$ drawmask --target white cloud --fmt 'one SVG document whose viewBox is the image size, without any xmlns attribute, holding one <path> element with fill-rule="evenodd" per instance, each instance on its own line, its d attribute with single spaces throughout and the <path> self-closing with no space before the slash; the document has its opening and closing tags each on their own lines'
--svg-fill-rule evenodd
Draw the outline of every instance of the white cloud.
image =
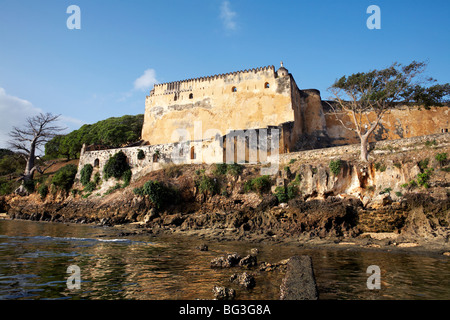
<svg viewBox="0 0 450 320">
<path fill-rule="evenodd" d="M 24 126 L 28 117 L 32 117 L 44 112 L 44 111 L 36 107 L 30 102 L 26 100 L 7 94 L 4 88 L 0 88 L 0 148 L 8 148 L 8 141 L 12 139 L 7 135 L 12 129 L 15 126 L 20 128 Z M 77 129 L 85 123 L 78 119 L 61 115 L 59 119 L 58 125 L 69 129 L 66 132 Z"/>
<path fill-rule="evenodd" d="M 220 8 L 220 17 L 224 26 L 224 28 L 228 31 L 235 31 L 237 28 L 237 24 L 235 19 L 237 14 L 236 12 L 231 9 L 230 2 L 228 1 L 223 1 Z"/>
<path fill-rule="evenodd" d="M 136 90 L 140 90 L 145 91 L 150 89 L 151 88 L 158 82 L 156 78 L 156 73 L 154 69 L 147 69 L 142 76 L 141 76 L 134 81 L 134 89 Z"/>
<path fill-rule="evenodd" d="M 10 138 L 8 134 L 14 126 L 20 127 L 24 124 L 27 117 L 34 116 L 42 112 L 42 110 L 33 106 L 31 102 L 11 95 L 8 95 L 4 89 L 0 87 L 0 148 L 7 148 L 8 146 L 7 142 Z"/>
</svg>

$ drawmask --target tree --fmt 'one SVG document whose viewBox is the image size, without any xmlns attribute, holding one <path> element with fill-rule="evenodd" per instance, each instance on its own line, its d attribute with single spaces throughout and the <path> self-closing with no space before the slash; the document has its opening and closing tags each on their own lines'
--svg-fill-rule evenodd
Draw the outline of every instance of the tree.
<svg viewBox="0 0 450 320">
<path fill-rule="evenodd" d="M 14 127 L 8 135 L 13 139 L 8 142 L 12 148 L 20 152 L 26 160 L 26 165 L 23 173 L 19 180 L 23 181 L 22 185 L 15 191 L 18 193 L 24 193 L 24 184 L 32 180 L 36 170 L 42 173 L 49 167 L 41 169 L 39 165 L 36 165 L 36 149 L 40 149 L 40 147 L 53 138 L 60 132 L 66 129 L 53 124 L 58 120 L 59 115 L 52 115 L 50 112 L 45 114 L 41 113 L 39 115 L 27 118 L 26 123 L 23 128 Z"/>
<path fill-rule="evenodd" d="M 334 95 L 334 103 L 328 103 L 335 114 L 338 121 L 347 129 L 355 132 L 359 137 L 361 144 L 361 161 L 368 161 L 368 141 L 370 136 L 377 127 L 386 111 L 397 106 L 399 102 L 410 101 L 417 101 L 419 92 L 423 92 L 423 84 L 435 81 L 433 78 L 423 79 L 419 77 L 424 71 L 427 65 L 425 62 L 413 62 L 404 66 L 396 62 L 386 69 L 357 73 L 348 76 L 344 76 L 337 80 L 328 90 Z M 352 126 L 348 126 L 338 117 L 338 113 L 343 111 L 350 115 L 352 122 Z M 430 91 L 435 93 L 444 91 L 448 84 L 443 87 L 436 87 Z M 370 120 L 367 113 L 371 111 L 375 112 L 375 120 Z M 434 99 L 429 94 L 426 99 Z M 435 95 L 442 99 L 442 94 Z"/>
<path fill-rule="evenodd" d="M 61 137 L 56 137 L 47 143 L 46 148 L 46 156 L 50 158 L 64 157 L 71 158 L 78 158 L 83 144 L 89 145 L 93 144 L 102 145 L 110 147 L 122 147 L 131 143 L 139 142 L 142 129 L 144 116 L 143 113 L 135 116 L 126 115 L 121 117 L 112 117 L 93 124 L 88 124 L 84 125 L 77 130 L 73 131 L 68 134 Z"/>
</svg>

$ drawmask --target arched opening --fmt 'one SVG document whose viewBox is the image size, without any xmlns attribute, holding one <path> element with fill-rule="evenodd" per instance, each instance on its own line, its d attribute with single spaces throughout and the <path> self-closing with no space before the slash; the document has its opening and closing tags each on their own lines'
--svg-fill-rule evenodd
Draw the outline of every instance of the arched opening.
<svg viewBox="0 0 450 320">
<path fill-rule="evenodd" d="M 95 159 L 94 162 L 94 167 L 97 168 L 99 167 L 99 159 Z"/>
<path fill-rule="evenodd" d="M 265 90 L 266 89 L 270 88 L 270 85 L 267 81 L 264 86 Z"/>
<path fill-rule="evenodd" d="M 153 162 L 158 162 L 159 158 L 159 157 L 158 153 L 154 153 L 156 154 L 153 154 Z"/>
<path fill-rule="evenodd" d="M 178 97 L 176 93 L 174 96 L 174 101 L 177 101 Z"/>
<path fill-rule="evenodd" d="M 190 158 L 191 160 L 195 160 L 196 158 L 195 149 L 193 145 L 190 150 Z"/>
<path fill-rule="evenodd" d="M 232 88 L 232 92 L 234 93 L 237 92 L 237 89 L 234 85 Z"/>
<path fill-rule="evenodd" d="M 193 93 L 190 93 L 189 95 L 189 99 L 193 99 Z"/>
</svg>

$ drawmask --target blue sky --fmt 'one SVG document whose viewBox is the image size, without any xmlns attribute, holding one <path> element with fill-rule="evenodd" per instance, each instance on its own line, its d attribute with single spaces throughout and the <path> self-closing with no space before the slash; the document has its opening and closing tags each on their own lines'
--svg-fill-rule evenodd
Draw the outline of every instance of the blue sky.
<svg viewBox="0 0 450 320">
<path fill-rule="evenodd" d="M 85 123 L 92 123 L 109 117 L 143 113 L 145 98 L 153 84 L 270 65 L 278 67 L 281 59 L 301 89 L 315 88 L 320 90 L 324 99 L 330 97 L 326 90 L 338 77 L 356 72 L 387 67 L 393 62 L 409 63 L 413 60 L 430 62 L 426 73 L 442 83 L 450 82 L 450 1 L 377 0 L 307 1 L 280 0 L 276 1 L 236 0 L 111 1 L 100 0 L 42 1 L 0 0 L 0 148 L 6 147 L 7 134 L 13 125 L 21 125 L 27 116 L 42 112 L 61 114 L 61 124 L 73 131 Z M 381 10 L 381 30 L 369 30 L 365 24 L 369 16 L 366 12 L 369 5 L 378 5 Z M 70 5 L 78 5 L 81 11 L 81 30 L 68 30 L 66 23 L 70 15 L 65 12 Z"/>
</svg>

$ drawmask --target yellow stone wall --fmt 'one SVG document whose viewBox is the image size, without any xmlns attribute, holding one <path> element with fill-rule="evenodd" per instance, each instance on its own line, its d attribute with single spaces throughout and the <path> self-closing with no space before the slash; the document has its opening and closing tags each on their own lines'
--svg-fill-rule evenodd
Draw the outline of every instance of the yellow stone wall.
<svg viewBox="0 0 450 320">
<path fill-rule="evenodd" d="M 289 73 L 279 77 L 273 66 L 208 77 L 194 79 L 156 85 L 146 98 L 144 124 L 141 138 L 152 145 L 171 143 L 180 141 L 179 134 L 175 133 L 177 129 L 183 129 L 188 132 L 190 140 L 197 140 L 209 138 L 217 133 L 222 136 L 227 134 L 231 130 L 255 129 L 278 125 L 295 120 L 291 89 L 293 80 Z M 201 125 L 201 129 L 194 132 L 194 126 L 196 122 Z"/>
<path fill-rule="evenodd" d="M 450 129 L 449 118 L 449 107 L 432 107 L 428 110 L 422 107 L 408 107 L 404 106 L 397 109 L 389 110 L 383 117 L 381 123 L 372 135 L 370 141 L 390 140 L 436 134 Z M 355 143 L 359 143 L 359 139 L 355 133 L 344 128 L 332 112 L 325 115 L 328 136 L 333 140 L 333 144 L 338 145 L 350 144 Z M 349 128 L 352 124 L 350 114 L 341 113 L 339 117 Z M 372 111 L 367 117 L 371 120 L 375 119 L 375 115 Z"/>
</svg>

